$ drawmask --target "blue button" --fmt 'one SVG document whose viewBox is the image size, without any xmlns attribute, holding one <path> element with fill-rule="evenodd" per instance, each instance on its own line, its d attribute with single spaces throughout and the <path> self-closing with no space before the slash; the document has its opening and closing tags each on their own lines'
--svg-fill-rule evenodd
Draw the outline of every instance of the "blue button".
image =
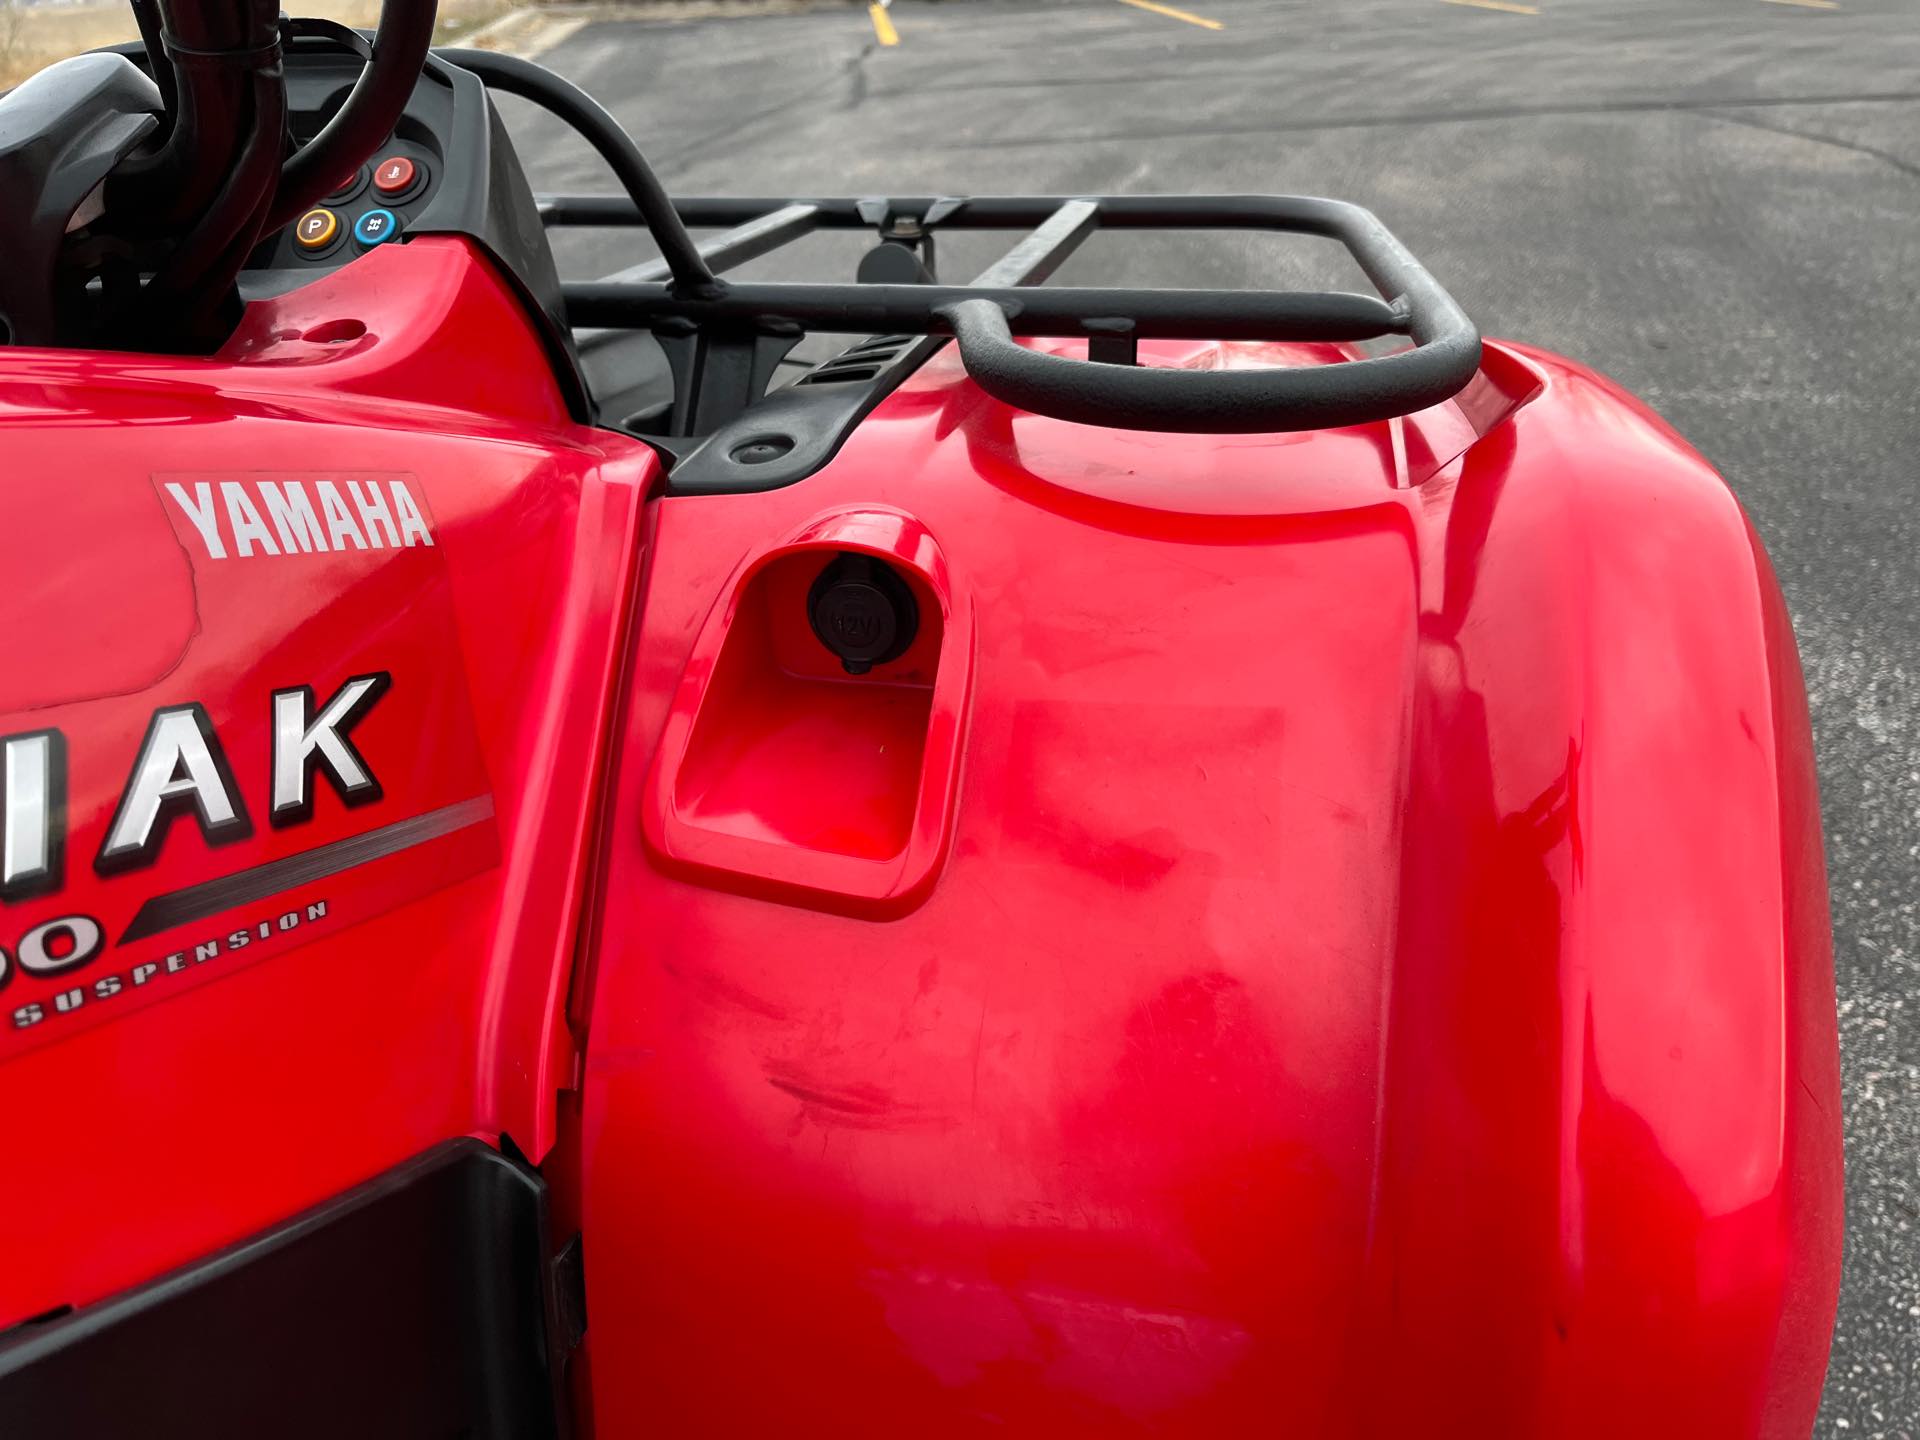
<svg viewBox="0 0 1920 1440">
<path fill-rule="evenodd" d="M 363 247 L 372 247 L 399 237 L 400 224 L 393 212 L 383 208 L 376 208 L 363 213 L 354 224 L 353 233 L 356 242 Z"/>
</svg>

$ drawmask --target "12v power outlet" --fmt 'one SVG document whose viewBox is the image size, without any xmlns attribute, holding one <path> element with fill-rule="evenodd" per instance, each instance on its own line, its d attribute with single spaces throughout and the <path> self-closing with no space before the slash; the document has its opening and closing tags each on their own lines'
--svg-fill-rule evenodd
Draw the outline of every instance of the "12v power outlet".
<svg viewBox="0 0 1920 1440">
<path fill-rule="evenodd" d="M 918 631 L 918 610 L 912 591 L 900 575 L 879 558 L 850 552 L 840 554 L 822 570 L 808 593 L 808 617 L 815 636 L 839 659 L 847 674 L 866 674 L 873 666 L 897 659 L 907 651 Z"/>
</svg>

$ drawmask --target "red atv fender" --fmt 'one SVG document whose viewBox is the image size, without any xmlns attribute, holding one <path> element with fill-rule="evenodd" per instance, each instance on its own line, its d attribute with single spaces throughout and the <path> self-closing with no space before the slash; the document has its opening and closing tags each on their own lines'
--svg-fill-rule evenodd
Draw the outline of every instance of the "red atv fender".
<svg viewBox="0 0 1920 1440">
<path fill-rule="evenodd" d="M 1607 382 L 1551 355 L 1491 342 L 1468 389 L 1416 415 L 1285 435 L 1120 434 L 1017 410 L 983 392 L 944 350 L 881 404 L 816 475 L 765 493 L 666 496 L 647 445 L 573 421 L 515 293 L 466 240 L 420 236 L 269 301 L 210 359 L 12 349 L 0 361 L 0 432 L 11 489 L 0 549 L 14 589 L 0 678 L 7 853 L 0 940 L 0 1077 L 16 1170 L 0 1194 L 0 1324 L 104 1300 L 265 1230 L 462 1135 L 527 1156 L 552 1186 L 552 1234 L 579 1234 L 588 1323 L 568 1370 L 579 1424 L 598 1433 L 1798 1436 L 1812 1425 L 1833 1314 L 1841 1235 L 1838 1089 L 1824 876 L 1805 703 L 1786 612 L 1753 532 L 1721 479 L 1665 426 Z M 909 589 L 916 625 L 902 654 L 855 675 L 819 645 L 808 620 L 822 568 L 842 555 L 882 558 Z M 1146 341 L 1146 354 L 1192 367 L 1328 364 L 1345 346 Z"/>
</svg>

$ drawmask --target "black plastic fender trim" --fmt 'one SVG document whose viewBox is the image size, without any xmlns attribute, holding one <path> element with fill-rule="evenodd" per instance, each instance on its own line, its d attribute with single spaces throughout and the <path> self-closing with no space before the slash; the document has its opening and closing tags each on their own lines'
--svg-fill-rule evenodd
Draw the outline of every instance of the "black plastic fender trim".
<svg viewBox="0 0 1920 1440">
<path fill-rule="evenodd" d="M 408 1437 L 457 1434 L 475 1437 L 561 1437 L 568 1432 L 562 1397 L 563 1337 L 582 1323 L 561 1308 L 548 1235 L 547 1186 L 532 1169 L 472 1138 L 448 1142 L 283 1224 L 126 1293 L 7 1333 L 0 1341 L 0 1430 L 44 1440 L 127 1434 L 154 1436 Z"/>
</svg>

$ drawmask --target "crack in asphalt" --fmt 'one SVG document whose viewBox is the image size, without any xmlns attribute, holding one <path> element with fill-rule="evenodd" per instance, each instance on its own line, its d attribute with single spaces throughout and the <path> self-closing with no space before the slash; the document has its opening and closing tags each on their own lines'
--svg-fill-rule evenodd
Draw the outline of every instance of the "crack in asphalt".
<svg viewBox="0 0 1920 1440">
<path fill-rule="evenodd" d="M 756 127 L 801 109 L 817 100 L 816 92 L 808 91 L 752 113 L 724 128 L 652 157 L 651 166 L 661 176 L 682 172 L 703 159 L 714 150 L 735 141 Z M 858 109 L 869 97 L 866 63 L 877 47 L 877 42 L 869 40 L 853 53 L 842 66 L 842 74 L 847 83 L 847 93 L 839 103 L 821 108 L 821 114 L 847 113 Z"/>
<path fill-rule="evenodd" d="M 1865 143 L 1800 131 L 1787 126 L 1712 110 L 1696 112 L 1708 119 L 1854 152 L 1883 162 L 1903 174 L 1920 180 L 1920 165 Z"/>
<path fill-rule="evenodd" d="M 1143 72 L 1132 74 L 1107 73 L 1097 75 L 1051 76 L 1042 79 L 992 78 L 930 82 L 877 92 L 876 99 L 906 99 L 921 95 L 952 92 L 970 94 L 985 90 L 1029 90 L 1052 91 L 1065 87 L 1132 86 L 1161 83 L 1185 85 L 1240 82 L 1249 85 L 1268 84 L 1273 80 L 1271 65 L 1252 70 L 1242 68 L 1196 69 L 1190 72 Z M 1797 105 L 1839 103 L 1881 103 L 1920 100 L 1920 90 L 1801 96 L 1755 96 L 1738 99 L 1684 98 L 1677 101 L 1635 100 L 1595 103 L 1601 107 L 1680 104 Z M 1509 107 L 1516 114 L 1553 113 L 1533 107 Z"/>
<path fill-rule="evenodd" d="M 1525 119 L 1644 113 L 1694 113 L 1715 110 L 1865 104 L 1920 103 L 1920 90 L 1797 97 L 1724 97 L 1614 102 L 1544 106 L 1512 106 L 1304 120 L 1265 119 L 1231 125 L 1191 126 L 1179 129 L 1119 130 L 1083 133 L 1053 132 L 1037 135 L 967 138 L 921 145 L 924 149 L 964 150 L 1050 147 L 1068 144 L 1098 144 L 1408 127 Z"/>
</svg>

